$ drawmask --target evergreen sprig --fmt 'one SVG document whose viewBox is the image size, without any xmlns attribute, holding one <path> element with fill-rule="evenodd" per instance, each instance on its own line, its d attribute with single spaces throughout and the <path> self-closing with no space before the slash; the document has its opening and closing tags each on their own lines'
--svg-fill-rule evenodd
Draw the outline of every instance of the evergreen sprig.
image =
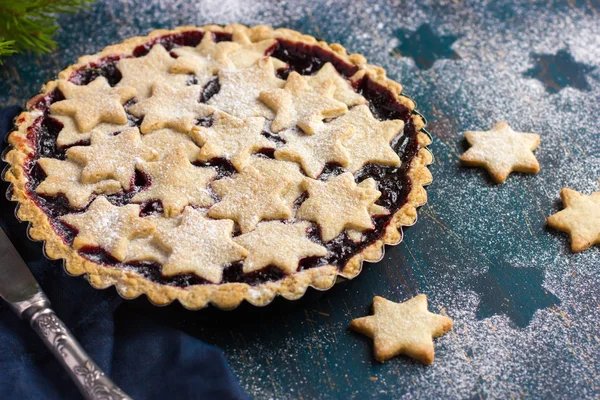
<svg viewBox="0 0 600 400">
<path fill-rule="evenodd" d="M 37 53 L 47 53 L 56 49 L 57 45 L 53 39 L 54 35 L 59 28 L 57 21 L 57 14 L 64 13 L 75 13 L 84 9 L 95 0 L 0 0 L 0 57 L 7 56 L 15 52 L 30 51 Z"/>
<path fill-rule="evenodd" d="M 14 41 L 10 41 L 0 37 L 0 65 L 2 65 L 2 57 L 9 56 L 15 53 L 16 51 L 14 47 Z"/>
</svg>

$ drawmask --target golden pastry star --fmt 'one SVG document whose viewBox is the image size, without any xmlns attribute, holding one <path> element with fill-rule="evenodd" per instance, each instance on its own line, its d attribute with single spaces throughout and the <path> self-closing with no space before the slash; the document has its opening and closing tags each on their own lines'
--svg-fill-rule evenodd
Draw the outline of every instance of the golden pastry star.
<svg viewBox="0 0 600 400">
<path fill-rule="evenodd" d="M 265 57 L 267 52 L 277 44 L 276 39 L 268 39 L 253 43 L 249 38 L 242 30 L 236 29 L 232 35 L 232 41 L 240 45 L 237 49 L 228 55 L 229 58 L 238 69 L 246 68 L 252 65 L 257 61 Z M 282 61 L 275 58 L 271 58 L 275 69 L 285 68 L 288 65 Z"/>
<path fill-rule="evenodd" d="M 189 47 L 183 47 L 173 50 L 178 57 L 173 64 L 170 71 L 174 73 L 195 74 L 198 79 L 198 85 L 204 86 L 210 78 L 220 70 L 236 68 L 227 55 L 240 47 L 239 44 L 227 41 L 215 43 L 214 36 L 211 32 L 206 32 L 201 41 L 195 48 Z"/>
<path fill-rule="evenodd" d="M 394 120 L 380 121 L 374 118 L 367 105 L 360 105 L 351 109 L 348 113 L 334 120 L 329 124 L 332 128 L 336 127 L 341 128 L 347 126 L 353 126 L 357 133 L 343 143 L 349 155 L 349 161 L 345 168 L 351 172 L 355 172 L 368 163 L 372 163 L 390 166 L 400 166 L 401 163 L 398 155 L 393 149 L 390 144 L 395 137 L 402 132 L 404 125 L 403 120 Z"/>
<path fill-rule="evenodd" d="M 80 179 L 82 168 L 78 165 L 72 162 L 49 158 L 41 158 L 37 162 L 47 176 L 43 182 L 39 184 L 35 190 L 39 194 L 53 196 L 63 194 L 67 199 L 72 207 L 79 209 L 87 205 L 91 198 L 92 194 L 111 194 L 120 191 L 121 187 L 120 183 L 115 180 L 105 180 L 97 183 L 89 184 L 81 183 Z"/>
<path fill-rule="evenodd" d="M 149 134 L 143 135 L 141 139 L 143 144 L 155 150 L 159 154 L 159 158 L 162 159 L 172 153 L 173 149 L 182 146 L 184 147 L 189 160 L 193 162 L 198 160 L 200 148 L 196 145 L 189 135 L 169 129 L 159 129 Z"/>
<path fill-rule="evenodd" d="M 372 187 L 358 187 L 351 173 L 347 172 L 323 182 L 307 178 L 304 182 L 304 187 L 308 192 L 309 198 L 302 203 L 297 212 L 296 217 L 302 219 L 316 222 L 320 227 L 322 240 L 327 242 L 335 238 L 346 228 L 358 231 L 363 231 L 374 227 L 369 211 L 374 202 L 380 197 L 381 193 Z"/>
<path fill-rule="evenodd" d="M 332 63 L 329 62 L 324 65 L 321 68 L 315 75 L 305 77 L 309 84 L 314 87 L 318 87 L 329 81 L 333 82 L 335 87 L 334 98 L 344 103 L 349 107 L 362 104 L 366 104 L 366 99 L 355 91 L 349 81 L 348 81 L 338 73 Z"/>
<path fill-rule="evenodd" d="M 374 297 L 373 302 L 374 315 L 352 320 L 350 328 L 373 339 L 375 356 L 378 361 L 382 362 L 396 355 L 406 355 L 427 365 L 433 364 L 434 358 L 433 338 L 439 337 L 450 331 L 454 322 L 450 318 L 429 312 L 427 308 L 427 297 L 422 294 L 402 303 L 396 303 L 378 296 Z"/>
<path fill-rule="evenodd" d="M 156 232 L 166 232 L 167 230 L 175 228 L 180 222 L 180 218 L 166 218 L 162 216 L 151 215 L 143 218 L 150 221 L 155 225 L 156 229 L 155 233 L 152 236 L 140 238 L 136 238 L 129 241 L 127 251 L 127 255 L 124 262 L 136 262 L 145 261 L 154 262 L 162 265 L 167 261 L 168 253 L 164 247 L 158 240 L 156 237 Z"/>
<path fill-rule="evenodd" d="M 141 162 L 136 167 L 150 178 L 150 187 L 139 192 L 133 197 L 132 202 L 140 203 L 150 200 L 160 200 L 162 204 L 165 215 L 169 217 L 177 216 L 187 204 L 202 207 L 211 206 L 214 202 L 206 187 L 211 180 L 216 176 L 216 171 L 211 168 L 193 166 L 189 160 L 185 148 L 182 146 L 172 151 L 170 155 L 157 162 Z"/>
<path fill-rule="evenodd" d="M 484 167 L 488 171 L 496 183 L 503 183 L 511 172 L 538 173 L 540 168 L 533 152 L 540 144 L 540 136 L 536 134 L 517 132 L 513 131 L 506 122 L 500 121 L 489 131 L 472 131 L 464 132 L 464 136 L 472 147 L 459 157 L 466 166 Z"/>
<path fill-rule="evenodd" d="M 127 116 L 124 108 L 122 104 L 136 96 L 135 88 L 127 87 L 111 88 L 105 77 L 99 77 L 87 85 L 83 86 L 77 85 L 65 80 L 58 80 L 58 88 L 64 95 L 66 99 L 53 103 L 50 107 L 51 113 L 72 116 L 75 120 L 78 128 L 80 132 L 85 132 L 90 130 L 100 123 L 105 122 L 117 124 L 127 124 Z"/>
<path fill-rule="evenodd" d="M 373 203 L 368 210 L 370 215 L 374 216 L 379 215 L 389 215 L 390 212 L 384 207 Z M 358 187 L 373 190 L 377 190 L 377 182 L 372 178 L 367 178 L 361 182 L 357 185 Z M 355 242 L 359 242 L 363 239 L 362 232 L 350 229 L 346 230 L 346 231 L 349 238 Z"/>
<path fill-rule="evenodd" d="M 135 165 L 141 160 L 150 161 L 158 158 L 158 153 L 141 142 L 140 134 L 138 128 L 130 128 L 117 135 L 111 136 L 96 131 L 91 134 L 91 144 L 87 146 L 78 146 L 69 148 L 67 152 L 67 158 L 84 166 L 81 176 L 82 183 L 95 183 L 105 179 L 116 179 L 124 189 L 129 190 L 135 173 Z"/>
<path fill-rule="evenodd" d="M 295 200 L 302 194 L 304 190 L 302 186 L 305 177 L 300 170 L 299 165 L 293 162 L 283 161 L 254 156 L 250 159 L 249 164 L 256 168 L 259 172 L 263 174 L 267 180 L 277 180 L 284 175 L 290 182 L 290 187 L 283 193 L 282 197 L 286 203 L 291 208 L 293 208 Z"/>
<path fill-rule="evenodd" d="M 561 199 L 566 208 L 547 218 L 548 225 L 561 231 L 568 232 L 571 238 L 571 247 L 573 252 L 580 252 L 587 249 L 593 245 L 600 243 L 600 192 L 596 192 L 588 196 L 567 188 L 563 188 L 561 192 Z"/>
<path fill-rule="evenodd" d="M 346 140 L 355 133 L 354 127 L 347 125 L 339 127 L 330 127 L 327 125 L 312 135 L 305 134 L 296 130 L 285 130 L 279 134 L 287 143 L 275 152 L 275 158 L 279 160 L 284 160 L 296 162 L 300 164 L 307 175 L 313 178 L 317 178 L 321 173 L 326 164 L 330 162 L 339 164 L 343 167 L 347 165 L 349 161 L 348 153 L 342 144 Z"/>
<path fill-rule="evenodd" d="M 163 265 L 162 274 L 166 276 L 188 273 L 192 273 L 213 283 L 218 283 L 222 280 L 223 270 L 226 264 L 243 259 L 247 254 L 247 250 L 233 241 L 231 236 L 234 226 L 234 222 L 230 220 L 214 220 L 206 218 L 201 212 L 188 206 L 181 215 L 179 225 L 173 228 L 163 229 L 158 225 L 156 237 L 169 253 L 167 260 Z"/>
<path fill-rule="evenodd" d="M 260 221 L 266 219 L 289 219 L 292 214 L 292 209 L 282 198 L 283 193 L 288 189 L 291 183 L 285 176 L 275 180 L 271 180 L 252 166 L 247 166 L 243 171 L 232 178 L 221 179 L 213 182 L 211 186 L 222 200 L 209 209 L 207 216 L 218 219 L 229 218 L 237 221 L 243 234 L 253 230 Z"/>
<path fill-rule="evenodd" d="M 140 101 L 129 108 L 129 112 L 138 117 L 144 116 L 140 129 L 145 134 L 161 128 L 171 128 L 186 133 L 190 131 L 195 124 L 198 118 L 209 116 L 214 112 L 213 108 L 199 102 L 200 94 L 202 87 L 198 85 L 187 86 L 183 88 L 175 88 L 165 83 L 157 82 L 153 87 L 151 97 Z"/>
<path fill-rule="evenodd" d="M 279 88 L 283 86 L 285 82 L 275 76 L 275 71 L 272 60 L 269 56 L 268 58 L 260 60 L 255 64 L 248 68 L 237 70 L 223 70 L 219 71 L 219 79 L 220 89 L 218 93 L 208 100 L 207 104 L 239 118 L 258 117 L 263 117 L 269 119 L 273 119 L 273 112 L 258 99 L 260 92 L 274 88 Z"/>
<path fill-rule="evenodd" d="M 309 85 L 301 75 L 294 71 L 290 73 L 283 89 L 277 89 L 262 91 L 259 97 L 265 104 L 276 112 L 276 116 L 271 125 L 271 131 L 276 133 L 289 128 L 298 127 L 308 134 L 313 134 L 319 129 L 323 127 L 323 119 L 336 117 L 342 115 L 348 111 L 348 107 L 343 103 L 333 98 L 336 87 L 333 81 L 328 81 L 315 88 Z"/>
<path fill-rule="evenodd" d="M 276 144 L 262 135 L 265 122 L 263 118 L 258 117 L 243 119 L 239 119 L 222 112 L 216 112 L 213 116 L 212 126 L 208 127 L 195 126 L 191 133 L 192 138 L 200 145 L 202 145 L 199 155 L 199 160 L 208 161 L 215 158 L 223 158 L 228 159 L 239 172 L 245 167 L 251 154 L 264 149 L 274 149 Z"/>
<path fill-rule="evenodd" d="M 72 117 L 56 115 L 52 115 L 51 118 L 54 119 L 62 124 L 62 128 L 58 134 L 56 142 L 58 147 L 66 147 L 88 141 L 90 140 L 91 131 L 81 132 Z M 101 132 L 107 135 L 125 130 L 131 126 L 127 123 L 123 124 L 101 123 L 93 127 L 93 131 Z"/>
<path fill-rule="evenodd" d="M 169 72 L 175 60 L 163 46 L 159 44 L 155 44 L 145 56 L 134 58 L 123 58 L 118 61 L 117 66 L 122 75 L 121 81 L 117 85 L 117 87 L 131 87 L 135 88 L 137 92 L 136 97 L 140 100 L 144 99 L 150 96 L 154 83 L 159 82 L 167 83 L 174 87 L 185 87 L 188 79 L 187 75 L 177 74 L 173 74 Z"/>
<path fill-rule="evenodd" d="M 243 264 L 243 272 L 247 273 L 255 271 L 270 265 L 277 266 L 288 274 L 294 273 L 298 268 L 299 261 L 305 257 L 320 256 L 325 256 L 328 252 L 325 247 L 313 242 L 306 237 L 306 232 L 310 224 L 306 222 L 300 222 L 289 225 L 279 221 L 261 222 L 256 229 L 251 232 L 235 237 L 234 241 L 248 250 L 248 255 Z"/>
<path fill-rule="evenodd" d="M 60 217 L 61 221 L 78 230 L 72 247 L 78 250 L 87 247 L 99 247 L 107 251 L 112 256 L 122 262 L 127 255 L 127 249 L 129 240 L 140 237 L 148 236 L 154 232 L 155 226 L 152 222 L 139 216 L 141 206 L 131 204 L 120 207 L 112 205 L 106 198 L 101 196 L 94 200 L 86 211 L 80 214 L 70 214 Z"/>
</svg>

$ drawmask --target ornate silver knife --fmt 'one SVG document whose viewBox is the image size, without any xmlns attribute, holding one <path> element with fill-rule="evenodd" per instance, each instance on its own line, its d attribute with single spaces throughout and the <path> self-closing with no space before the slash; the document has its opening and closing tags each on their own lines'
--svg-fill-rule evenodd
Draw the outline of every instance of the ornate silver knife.
<svg viewBox="0 0 600 400">
<path fill-rule="evenodd" d="M 108 378 L 91 359 L 64 324 L 56 315 L 50 307 L 50 302 L 42 291 L 37 282 L 3 230 L 0 228 L 0 296 L 6 301 L 19 317 L 29 322 L 31 326 L 67 371 L 86 399 L 126 400 L 131 398 L 127 395 Z"/>
</svg>

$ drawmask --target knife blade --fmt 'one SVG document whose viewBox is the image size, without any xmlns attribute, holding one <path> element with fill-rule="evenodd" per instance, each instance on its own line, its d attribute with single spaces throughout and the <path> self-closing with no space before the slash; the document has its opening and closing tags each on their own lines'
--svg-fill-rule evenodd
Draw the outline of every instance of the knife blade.
<svg viewBox="0 0 600 400">
<path fill-rule="evenodd" d="M 50 303 L 27 266 L 13 245 L 4 231 L 0 228 L 0 295 L 21 318 L 29 322 L 31 326 L 67 371 L 80 390 L 85 399 L 98 399 L 130 400 L 132 399 L 113 383 L 91 359 L 64 324 L 56 315 L 50 307 Z"/>
<path fill-rule="evenodd" d="M 41 289 L 32 274 L 4 231 L 0 228 L 0 296 L 17 310 L 23 307 L 18 307 L 22 302 L 26 302 L 42 295 L 43 296 Z"/>
</svg>

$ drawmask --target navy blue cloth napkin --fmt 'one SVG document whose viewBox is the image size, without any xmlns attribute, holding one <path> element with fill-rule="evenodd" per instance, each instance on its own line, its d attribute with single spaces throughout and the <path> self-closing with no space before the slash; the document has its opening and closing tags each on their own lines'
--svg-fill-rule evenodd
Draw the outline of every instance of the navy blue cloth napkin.
<svg viewBox="0 0 600 400">
<path fill-rule="evenodd" d="M 82 278 L 67 277 L 60 261 L 50 261 L 44 258 L 40 244 L 26 239 L 26 224 L 18 222 L 14 216 L 15 203 L 7 201 L 4 195 L 8 186 L 4 181 L 0 188 L 0 225 L 7 233 L 49 298 L 55 310 L 95 361 L 123 390 L 135 399 L 248 399 L 230 369 L 221 351 L 189 334 L 181 323 L 169 323 L 169 318 L 194 320 L 195 314 L 176 305 L 160 309 L 150 305 L 145 299 L 126 301 L 120 298 L 114 289 L 95 290 Z M 22 321 L 0 300 L 0 399 L 77 399 L 81 397 L 67 375 L 31 329 Z M 0 109 L 0 138 L 4 138 L 12 127 L 14 117 L 20 112 L 19 106 Z M 161 318 L 154 318 L 153 310 L 160 310 Z M 2 150 L 6 146 L 2 140 Z"/>
</svg>

